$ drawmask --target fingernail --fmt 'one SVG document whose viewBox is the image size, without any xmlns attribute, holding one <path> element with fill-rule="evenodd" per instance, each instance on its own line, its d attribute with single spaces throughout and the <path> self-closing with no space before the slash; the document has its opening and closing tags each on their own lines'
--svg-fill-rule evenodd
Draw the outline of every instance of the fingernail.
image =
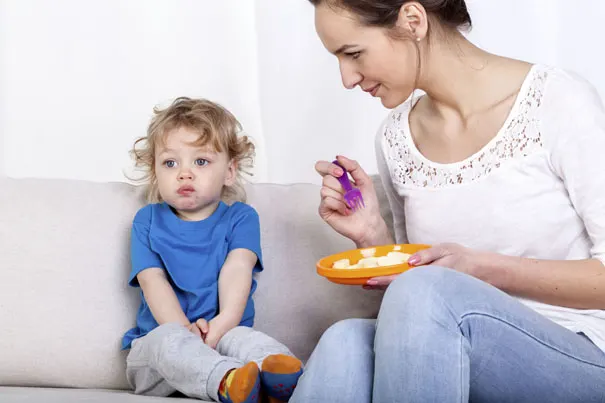
<svg viewBox="0 0 605 403">
<path fill-rule="evenodd" d="M 335 170 L 334 168 L 333 174 L 334 176 L 338 176 L 339 177 L 343 175 L 344 173 L 341 168 L 336 168 Z"/>
<path fill-rule="evenodd" d="M 408 261 L 408 263 L 414 265 L 419 263 L 420 261 L 420 257 L 416 255 L 413 255 Z"/>
<path fill-rule="evenodd" d="M 379 283 L 375 280 L 368 280 L 366 284 L 370 286 L 374 286 L 378 284 Z"/>
</svg>

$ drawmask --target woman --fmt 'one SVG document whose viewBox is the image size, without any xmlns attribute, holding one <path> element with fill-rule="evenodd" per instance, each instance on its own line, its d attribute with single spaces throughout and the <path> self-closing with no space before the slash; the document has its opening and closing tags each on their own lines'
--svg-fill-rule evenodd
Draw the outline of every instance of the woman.
<svg viewBox="0 0 605 403">
<path fill-rule="evenodd" d="M 348 320 L 335 324 L 322 335 L 291 402 L 605 402 L 605 205 L 605 113 L 595 90 L 586 82 L 570 72 L 493 55 L 471 44 L 459 31 L 472 25 L 464 0 L 314 0 L 316 29 L 325 47 L 338 58 L 345 88 L 359 87 L 393 110 L 378 130 L 376 145 L 379 170 L 394 216 L 396 242 L 423 243 L 434 246 L 410 257 L 409 263 L 417 267 L 401 275 L 369 280 L 366 289 L 387 288 L 377 321 Z M 376 193 L 367 174 L 355 161 L 338 157 L 362 191 L 366 208 L 353 213 L 345 203 L 337 177 L 343 173 L 337 166 L 323 160 L 315 167 L 323 177 L 319 214 L 330 226 L 362 247 L 393 243 L 378 209 Z M 422 90 L 425 96 L 413 95 L 414 88 Z"/>
</svg>

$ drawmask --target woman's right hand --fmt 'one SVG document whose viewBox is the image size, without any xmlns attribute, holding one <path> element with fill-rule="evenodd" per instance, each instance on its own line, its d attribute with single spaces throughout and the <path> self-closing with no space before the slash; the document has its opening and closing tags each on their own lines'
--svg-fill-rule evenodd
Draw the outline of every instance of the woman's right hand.
<svg viewBox="0 0 605 403">
<path fill-rule="evenodd" d="M 343 174 L 342 169 L 333 163 L 326 161 L 316 162 L 315 169 L 323 178 L 321 192 L 321 202 L 319 208 L 319 214 L 324 221 L 340 234 L 352 240 L 359 247 L 368 247 L 393 242 L 386 225 L 380 214 L 377 196 L 371 179 L 359 165 L 358 163 L 345 157 L 340 156 L 336 159 L 352 176 L 355 185 L 362 193 L 365 207 L 354 212 L 346 203 L 344 199 L 344 191 L 337 178 Z"/>
</svg>

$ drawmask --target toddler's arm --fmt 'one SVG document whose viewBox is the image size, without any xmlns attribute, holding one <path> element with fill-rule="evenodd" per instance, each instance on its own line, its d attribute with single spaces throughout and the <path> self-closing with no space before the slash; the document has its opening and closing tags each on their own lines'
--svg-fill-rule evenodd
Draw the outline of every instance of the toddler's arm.
<svg viewBox="0 0 605 403">
<path fill-rule="evenodd" d="M 239 248 L 233 250 L 229 253 L 225 262 L 220 272 L 218 284 L 219 288 L 219 314 L 230 329 L 237 326 L 241 321 L 250 293 L 253 270 L 258 259 L 256 254 L 248 249 Z"/>
<path fill-rule="evenodd" d="M 219 314 L 208 323 L 208 332 L 205 337 L 205 343 L 214 349 L 222 337 L 230 330 L 236 327 L 241 321 L 250 293 L 252 281 L 252 274 L 258 258 L 255 253 L 247 249 L 242 248 L 238 248 L 229 252 L 226 260 L 222 267 L 219 277 L 218 285 L 219 289 Z"/>
<path fill-rule="evenodd" d="M 161 325 L 167 323 L 179 323 L 188 327 L 190 323 L 182 309 L 175 293 L 167 279 L 165 270 L 158 268 L 147 268 L 136 275 L 137 279 L 142 289 L 146 301 L 150 308 L 154 318 Z"/>
</svg>

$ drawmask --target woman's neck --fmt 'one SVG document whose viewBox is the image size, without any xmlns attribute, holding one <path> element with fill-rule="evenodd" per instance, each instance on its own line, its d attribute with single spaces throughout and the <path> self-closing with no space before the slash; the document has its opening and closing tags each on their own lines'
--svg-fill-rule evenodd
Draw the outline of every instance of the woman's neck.
<svg viewBox="0 0 605 403">
<path fill-rule="evenodd" d="M 516 68 L 530 68 L 525 63 L 491 54 L 475 46 L 462 35 L 456 32 L 445 39 L 431 42 L 422 63 L 418 86 L 422 90 L 426 92 L 435 112 L 441 116 L 455 115 L 460 119 L 464 121 L 502 99 L 507 98 L 517 91 L 519 71 L 515 71 Z"/>
</svg>

